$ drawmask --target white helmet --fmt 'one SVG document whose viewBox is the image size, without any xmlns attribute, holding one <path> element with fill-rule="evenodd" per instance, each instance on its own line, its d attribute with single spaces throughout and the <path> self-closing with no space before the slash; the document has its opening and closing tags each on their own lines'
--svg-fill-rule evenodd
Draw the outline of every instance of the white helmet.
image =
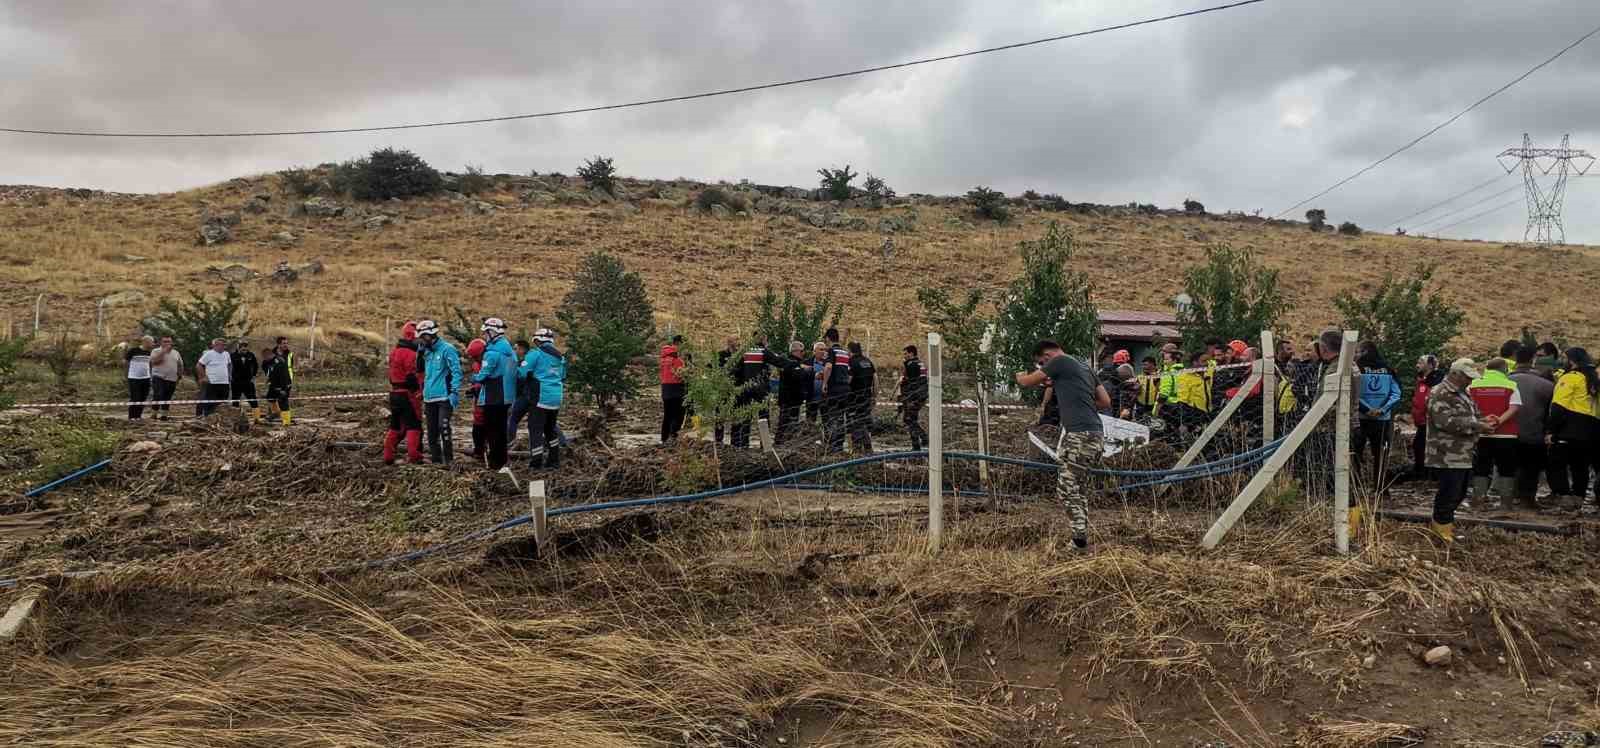
<svg viewBox="0 0 1600 748">
<path fill-rule="evenodd" d="M 553 342 L 556 336 L 555 332 L 548 328 L 540 328 L 533 334 L 533 339 L 537 342 Z"/>
<path fill-rule="evenodd" d="M 437 337 L 439 329 L 437 323 L 432 320 L 422 320 L 415 325 L 415 331 L 418 336 L 431 335 Z"/>
<path fill-rule="evenodd" d="M 503 335 L 506 327 L 505 323 L 502 319 L 495 317 L 489 317 L 484 320 L 482 324 L 481 331 L 492 336 L 496 336 Z"/>
</svg>

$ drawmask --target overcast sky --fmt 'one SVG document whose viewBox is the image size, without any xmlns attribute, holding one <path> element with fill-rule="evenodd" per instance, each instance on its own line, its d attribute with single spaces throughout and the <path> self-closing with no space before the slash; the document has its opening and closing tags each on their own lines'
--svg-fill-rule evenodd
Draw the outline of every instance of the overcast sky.
<svg viewBox="0 0 1600 748">
<path fill-rule="evenodd" d="M 89 139 L 0 134 L 0 182 L 140 191 L 179 190 L 242 175 L 353 157 L 383 145 L 412 149 L 443 170 L 474 163 L 495 172 L 571 171 L 588 155 L 607 154 L 631 177 L 724 179 L 813 186 L 817 167 L 848 163 L 904 192 L 958 193 L 982 183 L 1013 193 L 1032 188 L 1078 201 L 1179 203 L 1191 195 L 1212 210 L 1281 211 L 1406 142 L 1600 24 L 1600 4 L 1589 0 L 1272 0 L 1236 10 L 963 60 L 746 95 L 552 119 L 385 133 L 212 140 Z M 802 77 L 1042 37 L 1214 4 L 1218 0 L 1060 0 L 1056 2 L 642 2 L 305 2 L 111 2 L 0 0 L 0 126 L 76 130 L 209 131 L 350 127 L 501 115 L 601 104 Z M 1494 156 L 1527 133 L 1550 146 L 1570 131 L 1575 146 L 1600 150 L 1600 36 L 1596 37 L 1409 152 L 1315 203 L 1335 222 L 1352 219 L 1369 230 L 1503 173 Z M 1572 181 L 1566 211 L 1568 241 L 1600 243 L 1600 178 Z M 1523 237 L 1525 212 L 1520 202 L 1446 234 L 1512 240 Z M 1438 226 L 1520 197 L 1516 176 L 1504 179 L 1414 222 L 1486 199 Z"/>
</svg>

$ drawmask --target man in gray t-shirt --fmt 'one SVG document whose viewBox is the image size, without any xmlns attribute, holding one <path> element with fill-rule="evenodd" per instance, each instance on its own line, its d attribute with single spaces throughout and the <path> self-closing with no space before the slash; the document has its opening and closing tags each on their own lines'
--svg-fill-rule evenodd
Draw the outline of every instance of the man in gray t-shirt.
<svg viewBox="0 0 1600 748">
<path fill-rule="evenodd" d="M 1110 406 L 1110 396 L 1086 364 L 1065 354 L 1056 342 L 1042 339 L 1035 347 L 1033 353 L 1038 367 L 1035 371 L 1018 373 L 1015 378 L 1018 385 L 1025 387 L 1041 386 L 1048 380 L 1056 399 L 1062 431 L 1057 451 L 1059 466 L 1056 495 L 1066 506 L 1071 516 L 1073 543 L 1079 549 L 1087 549 L 1088 512 L 1084 490 L 1089 468 L 1101 456 L 1102 426 L 1098 412 Z"/>
</svg>

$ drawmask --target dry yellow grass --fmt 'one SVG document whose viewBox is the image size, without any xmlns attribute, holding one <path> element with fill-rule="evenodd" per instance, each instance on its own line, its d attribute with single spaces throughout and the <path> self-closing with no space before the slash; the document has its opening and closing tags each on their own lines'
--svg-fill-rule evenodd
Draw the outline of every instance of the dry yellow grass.
<svg viewBox="0 0 1600 748">
<path fill-rule="evenodd" d="M 642 200 L 640 214 L 623 216 L 607 208 L 528 206 L 506 191 L 482 196 L 502 210 L 479 216 L 444 198 L 367 206 L 401 219 L 395 226 L 369 230 L 357 219 L 292 217 L 273 177 L 257 177 L 176 194 L 85 200 L 54 194 L 46 200 L 0 201 L 0 320 L 31 321 L 34 294 L 47 293 L 47 325 L 93 323 L 93 300 L 131 287 L 146 290 L 150 301 L 111 309 L 112 330 L 120 335 L 153 306 L 155 296 L 220 291 L 222 282 L 204 274 L 205 267 L 238 261 L 266 274 L 279 259 L 299 263 L 321 258 L 329 270 L 288 287 L 260 280 L 243 285 L 252 318 L 275 330 L 304 332 L 315 309 L 321 326 L 382 334 L 386 321 L 422 316 L 447 317 L 453 304 L 528 326 L 551 317 L 581 256 L 598 248 L 618 254 L 645 276 L 663 325 L 710 337 L 749 323 L 752 300 L 767 281 L 813 295 L 828 292 L 847 302 L 846 327 L 885 346 L 911 340 L 920 333 L 915 291 L 927 285 L 997 288 L 1019 267 L 1014 243 L 1038 236 L 1049 220 L 1060 220 L 1078 239 L 1078 264 L 1094 280 L 1096 301 L 1104 308 L 1167 309 L 1184 270 L 1214 241 L 1255 248 L 1281 275 L 1288 300 L 1286 325 L 1295 338 L 1310 335 L 1335 319 L 1330 299 L 1342 288 L 1374 284 L 1387 272 L 1405 272 L 1420 261 L 1438 262 L 1445 292 L 1470 312 L 1460 342 L 1473 350 L 1493 347 L 1525 325 L 1546 336 L 1594 343 L 1597 331 L 1584 291 L 1600 282 L 1600 251 L 1586 246 L 1539 250 L 1521 246 L 1372 235 L 1355 238 L 1252 223 L 1177 217 L 1106 217 L 1026 212 L 1006 226 L 975 222 L 966 208 L 922 205 L 919 231 L 895 236 L 896 254 L 885 262 L 879 251 L 883 236 L 874 231 L 820 230 L 787 218 L 714 219 L 665 200 Z M 233 210 L 258 191 L 274 195 L 266 214 L 245 214 L 234 242 L 213 248 L 195 247 L 194 236 L 203 212 Z M 282 230 L 301 236 L 298 245 L 280 250 L 269 238 Z M 131 264 L 121 258 L 130 254 L 149 259 Z M 877 211 L 853 210 L 875 222 Z"/>
</svg>

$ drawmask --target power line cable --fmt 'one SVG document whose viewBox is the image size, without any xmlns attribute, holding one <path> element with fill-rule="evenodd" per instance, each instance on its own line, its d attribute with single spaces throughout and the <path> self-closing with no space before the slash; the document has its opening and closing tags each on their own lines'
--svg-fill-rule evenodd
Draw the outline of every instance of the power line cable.
<svg viewBox="0 0 1600 748">
<path fill-rule="evenodd" d="M 1432 135 L 1448 126 L 1478 107 L 1519 83 L 1534 73 L 1558 59 L 1569 51 L 1600 32 L 1600 26 L 1597 26 L 1547 59 L 1476 101 L 1466 108 L 1381 158 L 1319 192 L 1275 214 L 1274 218 L 1280 218 L 1294 210 L 1328 194 L 1374 169 L 1403 152 L 1413 147 Z"/>
<path fill-rule="evenodd" d="M 1440 234 L 1446 230 L 1484 217 L 1509 207 L 1522 203 L 1522 199 L 1515 199 L 1501 204 L 1469 217 L 1435 229 L 1431 232 L 1436 235 Z"/>
<path fill-rule="evenodd" d="M 1477 185 L 1401 218 L 1380 224 L 1385 227 L 1399 227 L 1403 222 L 1424 214 L 1473 192 L 1481 189 L 1505 178 L 1507 174 L 1503 173 Z"/>
<path fill-rule="evenodd" d="M 1483 198 L 1477 201 L 1455 209 L 1418 224 L 1416 230 L 1425 231 L 1430 224 L 1434 224 L 1490 202 L 1512 192 L 1523 189 L 1521 184 L 1512 186 Z"/>
<path fill-rule="evenodd" d="M 0 127 L 0 132 L 37 135 L 113 138 L 211 138 L 338 134 L 404 130 L 491 123 L 554 117 L 640 107 L 746 93 L 852 77 L 1039 45 L 1218 12 L 1265 2 L 1267 0 L 1240 0 L 1230 3 L 1034 40 L 823 75 L 682 95 L 649 99 L 623 103 L 554 110 L 536 113 L 394 125 L 344 128 L 230 132 L 107 132 Z"/>
</svg>

